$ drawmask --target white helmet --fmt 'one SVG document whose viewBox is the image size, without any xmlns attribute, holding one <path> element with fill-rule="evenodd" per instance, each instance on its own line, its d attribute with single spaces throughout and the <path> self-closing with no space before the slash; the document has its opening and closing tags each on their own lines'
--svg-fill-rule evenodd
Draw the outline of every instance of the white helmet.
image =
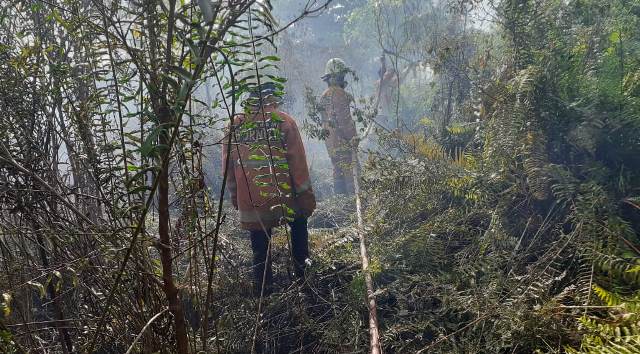
<svg viewBox="0 0 640 354">
<path fill-rule="evenodd" d="M 331 58 L 327 63 L 325 67 L 325 73 L 323 77 L 327 77 L 333 75 L 346 74 L 349 70 L 349 69 L 345 62 L 342 59 L 338 58 Z"/>
</svg>

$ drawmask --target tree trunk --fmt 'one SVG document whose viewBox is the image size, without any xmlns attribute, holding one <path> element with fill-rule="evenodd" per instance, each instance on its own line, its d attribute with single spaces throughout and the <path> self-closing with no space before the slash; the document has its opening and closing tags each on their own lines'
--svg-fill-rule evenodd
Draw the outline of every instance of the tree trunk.
<svg viewBox="0 0 640 354">
<path fill-rule="evenodd" d="M 47 286 L 48 295 L 52 302 L 56 320 L 55 327 L 57 327 L 60 338 L 59 338 L 61 347 L 64 354 L 73 353 L 73 345 L 67 329 L 65 327 L 65 319 L 63 310 L 61 300 L 58 296 L 56 288 L 52 279 Z M 35 233 L 42 265 L 44 269 L 49 269 L 50 266 L 48 253 L 44 239 L 41 233 L 35 225 L 32 225 L 33 232 Z M 61 282 L 61 279 L 57 280 Z"/>
<path fill-rule="evenodd" d="M 382 352 L 380 343 L 379 328 L 377 317 L 377 308 L 372 277 L 369 268 L 369 259 L 366 244 L 366 236 L 364 232 L 364 224 L 361 199 L 360 196 L 360 177 L 361 173 L 360 168 L 357 150 L 357 145 L 354 145 L 352 151 L 353 159 L 354 187 L 355 191 L 357 218 L 357 228 L 360 240 L 360 252 L 361 256 L 363 273 L 364 273 L 367 296 L 366 301 L 369 313 L 370 354 L 379 354 Z"/>
<path fill-rule="evenodd" d="M 173 280 L 172 253 L 169 225 L 170 221 L 169 206 L 169 181 L 168 161 L 170 157 L 168 156 L 169 150 L 167 149 L 161 155 L 159 162 L 160 166 L 160 170 L 158 186 L 159 229 L 160 247 L 160 257 L 163 273 L 164 291 L 169 305 L 169 309 L 174 318 L 174 324 L 176 335 L 177 353 L 182 354 L 188 353 L 188 338 L 185 324 L 183 308 L 178 296 L 178 290 Z M 159 123 L 164 124 L 174 122 L 173 116 L 170 109 L 166 105 L 162 105 L 158 111 Z M 168 147 L 170 143 L 168 128 L 167 128 L 160 134 L 159 141 L 160 144 Z"/>
<path fill-rule="evenodd" d="M 452 115 L 452 101 L 453 87 L 453 83 L 449 82 L 448 85 L 448 89 L 447 104 L 443 121 L 442 128 L 442 137 L 444 137 L 447 133 L 447 128 L 449 125 L 451 121 Z"/>
</svg>

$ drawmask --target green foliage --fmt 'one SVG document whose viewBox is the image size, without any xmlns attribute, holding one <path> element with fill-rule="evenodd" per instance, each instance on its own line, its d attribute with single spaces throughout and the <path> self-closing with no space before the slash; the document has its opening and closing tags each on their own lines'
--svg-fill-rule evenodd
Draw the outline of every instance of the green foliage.
<svg viewBox="0 0 640 354">
<path fill-rule="evenodd" d="M 593 290 L 596 295 L 604 305 L 613 308 L 607 312 L 610 314 L 605 319 L 594 316 L 583 315 L 579 320 L 580 325 L 579 328 L 584 333 L 580 347 L 580 351 L 570 348 L 566 351 L 570 353 L 633 353 L 640 350 L 640 319 L 637 312 L 640 308 L 640 292 L 631 298 L 622 296 L 614 292 L 610 292 L 596 285 Z"/>
<path fill-rule="evenodd" d="M 19 350 L 19 348 L 14 341 L 11 332 L 4 328 L 4 326 L 0 321 L 0 349 L 2 349 L 3 353 L 11 354 L 18 353 L 23 352 Z"/>
<path fill-rule="evenodd" d="M 505 55 L 490 75 L 479 75 L 472 97 L 478 97 L 479 107 L 468 114 L 481 118 L 478 130 L 458 142 L 475 161 L 462 165 L 430 136 L 401 139 L 420 149 L 405 149 L 400 158 L 372 157 L 367 174 L 371 222 L 376 224 L 373 253 L 383 258 L 384 270 L 379 284 L 399 300 L 393 311 L 409 307 L 409 318 L 384 318 L 389 345 L 397 351 L 414 351 L 427 348 L 431 352 L 588 352 L 632 353 L 638 351 L 638 238 L 640 207 L 626 202 L 640 187 L 640 170 L 637 163 L 638 107 L 634 84 L 629 83 L 640 63 L 630 57 L 638 53 L 640 37 L 626 26 L 637 23 L 637 16 L 628 14 L 638 5 L 621 2 L 528 2 L 504 1 L 498 5 L 506 41 Z M 465 134 L 453 124 L 446 126 L 449 134 Z M 428 306 L 429 310 L 415 311 L 421 306 Z M 425 134 L 438 133 L 425 127 Z"/>
<path fill-rule="evenodd" d="M 302 128 L 306 135 L 314 139 L 324 140 L 329 136 L 329 131 L 323 127 L 323 123 L 321 115 L 321 110 L 322 108 L 316 96 L 310 87 L 305 87 L 304 99 L 305 99 L 306 116 Z"/>
<path fill-rule="evenodd" d="M 34 330 L 15 338 L 2 325 L 0 346 L 11 341 L 56 352 L 91 352 L 89 343 L 97 342 L 96 351 L 125 353 L 135 337 L 130 335 L 146 330 L 143 351 L 173 350 L 177 329 L 165 315 L 147 329 L 147 320 L 165 308 L 168 296 L 161 282 L 200 284 L 192 289 L 200 299 L 207 296 L 207 274 L 200 269 L 212 269 L 209 256 L 215 247 L 208 239 L 218 235 L 219 219 L 209 195 L 204 176 L 205 161 L 201 140 L 217 141 L 222 133 L 218 122 L 235 114 L 237 100 L 260 82 L 285 82 L 268 69 L 273 69 L 279 58 L 266 50 L 277 25 L 271 13 L 271 1 L 224 3 L 209 1 L 211 20 L 206 21 L 196 1 L 111 1 L 108 5 L 74 0 L 53 4 L 17 0 L 0 6 L 0 62 L 0 106 L 5 114 L 0 122 L 0 184 L 4 185 L 0 194 L 0 240 L 2 248 L 2 323 L 36 322 Z M 169 240 L 158 242 L 157 189 L 164 187 L 172 210 L 162 221 L 171 225 Z M 84 328 L 60 322 L 70 318 L 92 318 L 92 326 Z M 167 261 L 159 256 L 168 249 L 173 267 L 172 274 L 165 274 Z M 206 331 L 192 331 L 192 338 L 209 337 Z M 159 187 L 163 171 L 169 183 Z M 103 335 L 111 337 L 108 341 L 96 340 Z"/>
<path fill-rule="evenodd" d="M 635 353 L 640 351 L 640 251 L 640 34 L 640 4 L 635 0 L 527 0 L 475 1 L 335 1 L 326 14 L 342 25 L 345 32 L 326 35 L 329 39 L 386 52 L 395 69 L 409 68 L 392 106 L 399 131 L 378 134 L 379 152 L 370 152 L 362 180 L 384 346 L 388 352 L 473 353 Z M 16 342 L 60 351 L 66 329 L 79 352 L 98 334 L 110 336 L 100 349 L 106 352 L 125 352 L 135 334 L 147 329 L 134 350 L 161 351 L 173 346 L 173 316 L 163 316 L 146 328 L 148 319 L 166 308 L 159 253 L 170 250 L 193 346 L 221 352 L 250 352 L 248 336 L 259 323 L 258 339 L 274 351 L 356 352 L 366 346 L 366 311 L 362 301 L 363 285 L 352 228 L 316 232 L 322 239 L 305 293 L 292 286 L 265 303 L 264 316 L 255 316 L 256 303 L 245 294 L 244 260 L 249 258 L 248 249 L 228 240 L 242 238 L 218 214 L 204 182 L 203 165 L 210 164 L 199 140 L 223 141 L 219 123 L 226 124 L 249 92 L 265 82 L 275 83 L 282 97 L 286 80 L 278 75 L 279 55 L 274 54 L 272 33 L 278 27 L 269 2 L 208 2 L 212 7 L 204 13 L 192 2 L 111 2 L 108 7 L 72 0 L 51 4 L 17 0 L 0 7 L 3 34 L 0 47 L 0 107 L 0 203 L 0 239 L 3 293 L 0 302 L 0 349 L 19 352 Z M 144 214 L 154 206 L 154 184 L 169 159 L 172 218 L 170 245 L 157 242 L 157 214 Z M 347 200 L 327 200 L 318 218 L 339 218 L 331 226 L 348 224 L 350 211 Z M 69 319 L 89 320 L 87 327 L 44 327 L 40 318 L 52 318 L 54 306 Z M 307 93 L 309 136 L 325 138 L 312 93 Z M 488 5 L 496 27 L 468 25 L 467 20 Z M 375 98 L 358 102 L 355 118 L 363 123 L 373 116 Z M 250 159 L 288 168 L 255 145 Z M 35 330 L 14 336 L 4 323 L 33 322 Z M 257 183 L 291 194 L 291 183 L 267 181 L 267 173 Z M 108 312 L 104 308 L 117 274 L 123 278 Z M 369 66 L 371 52 L 360 48 L 353 56 Z M 99 334 L 92 323 L 103 314 L 109 320 Z M 131 250 L 129 263 L 123 263 L 125 251 Z M 131 238 L 138 225 L 139 239 Z M 282 122 L 276 114 L 267 120 Z M 234 220 L 233 210 L 223 216 Z"/>
</svg>

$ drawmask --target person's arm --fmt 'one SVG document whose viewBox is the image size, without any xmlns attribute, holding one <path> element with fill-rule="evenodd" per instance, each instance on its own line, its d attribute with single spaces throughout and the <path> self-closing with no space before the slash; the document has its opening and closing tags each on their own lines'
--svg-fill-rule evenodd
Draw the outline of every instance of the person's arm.
<svg viewBox="0 0 640 354">
<path fill-rule="evenodd" d="M 237 192 L 237 184 L 235 176 L 235 162 L 233 158 L 233 151 L 228 151 L 233 148 L 234 145 L 229 146 L 229 134 L 233 133 L 231 130 L 231 126 L 228 126 L 227 131 L 223 140 L 222 158 L 223 176 L 226 172 L 227 176 L 226 185 L 230 193 L 232 202 L 235 208 L 238 209 Z M 233 139 L 231 141 L 233 145 Z"/>
<path fill-rule="evenodd" d="M 289 171 L 293 185 L 294 197 L 304 215 L 308 217 L 314 211 L 316 204 L 315 198 L 311 184 L 304 146 L 296 122 L 289 116 L 283 125 L 283 131 L 286 147 L 285 154 L 289 168 Z"/>
<path fill-rule="evenodd" d="M 344 94 L 343 101 L 341 102 L 344 106 L 344 111 L 343 116 L 344 114 L 341 130 L 342 135 L 343 139 L 350 141 L 354 137 L 357 135 L 356 127 L 350 111 L 352 103 L 355 103 L 353 98 L 350 94 L 345 91 Z"/>
</svg>

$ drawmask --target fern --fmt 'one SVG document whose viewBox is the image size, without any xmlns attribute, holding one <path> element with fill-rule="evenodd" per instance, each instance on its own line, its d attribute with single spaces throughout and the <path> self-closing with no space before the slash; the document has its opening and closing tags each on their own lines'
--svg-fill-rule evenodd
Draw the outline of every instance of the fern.
<svg viewBox="0 0 640 354">
<path fill-rule="evenodd" d="M 637 264 L 632 263 L 627 259 L 621 258 L 611 254 L 595 253 L 594 262 L 598 270 L 605 273 L 610 277 L 624 282 L 625 284 L 636 288 L 640 286 L 640 272 L 637 271 Z"/>
</svg>

